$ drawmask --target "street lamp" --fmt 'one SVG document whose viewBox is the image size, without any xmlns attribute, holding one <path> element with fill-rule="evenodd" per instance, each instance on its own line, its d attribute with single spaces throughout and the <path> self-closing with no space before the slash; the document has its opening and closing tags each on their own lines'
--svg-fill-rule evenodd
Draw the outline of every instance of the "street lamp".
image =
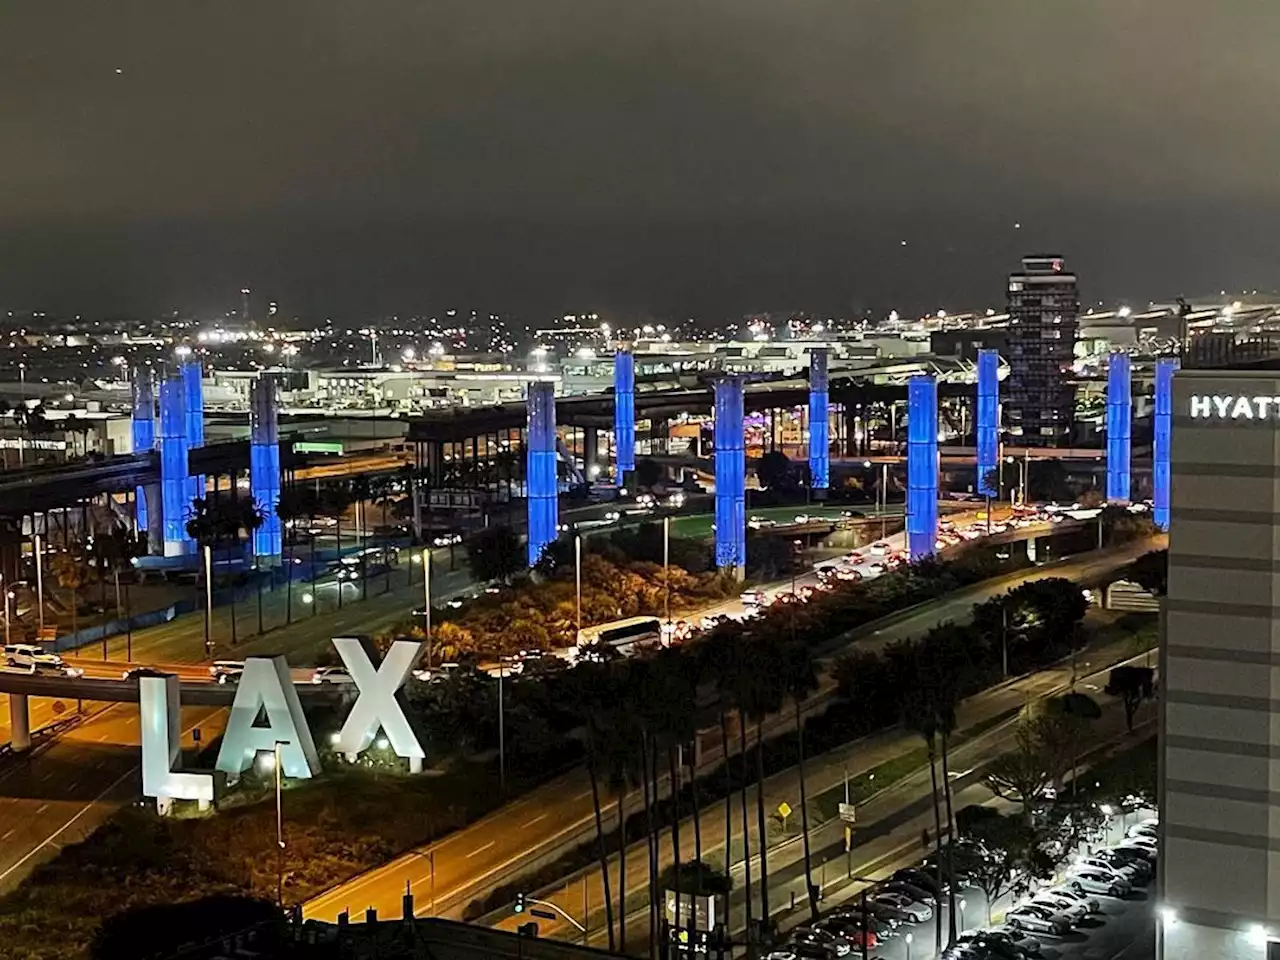
<svg viewBox="0 0 1280 960">
<path fill-rule="evenodd" d="M 425 634 L 427 665 L 429 671 L 432 664 L 431 639 L 432 616 L 430 547 L 424 547 L 422 554 L 422 561 L 424 568 L 424 600 Z"/>
<path fill-rule="evenodd" d="M 962 898 L 957 903 L 959 913 L 960 925 L 962 932 L 965 928 L 964 915 L 966 904 L 966 899 Z"/>
<path fill-rule="evenodd" d="M 38 619 L 39 629 L 43 634 L 44 626 L 44 602 L 42 556 L 42 539 L 39 534 L 35 534 L 33 543 L 37 589 L 38 611 Z"/>
<path fill-rule="evenodd" d="M 206 660 L 212 653 L 211 629 L 212 607 L 212 559 L 211 546 L 207 544 L 204 548 L 204 567 L 206 586 L 206 603 L 204 623 L 204 647 Z"/>
<path fill-rule="evenodd" d="M 0 574 L 0 591 L 3 591 L 4 597 L 4 639 L 7 646 L 10 642 L 10 633 L 11 627 L 10 600 L 15 596 L 7 587 L 4 582 L 4 578 Z"/>
<path fill-rule="evenodd" d="M 904 941 L 906 948 L 906 960 L 911 960 L 911 946 L 913 942 L 913 934 L 909 932 L 905 935 Z"/>
</svg>

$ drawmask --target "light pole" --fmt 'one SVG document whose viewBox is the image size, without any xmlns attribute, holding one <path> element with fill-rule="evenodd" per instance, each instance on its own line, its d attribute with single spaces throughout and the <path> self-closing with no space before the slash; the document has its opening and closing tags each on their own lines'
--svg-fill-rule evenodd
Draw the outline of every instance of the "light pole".
<svg viewBox="0 0 1280 960">
<path fill-rule="evenodd" d="M 276 740 L 274 744 L 273 759 L 276 800 L 277 854 L 277 907 L 283 909 L 283 864 L 285 844 L 283 832 L 282 773 L 281 746 L 287 745 L 289 741 Z"/>
<path fill-rule="evenodd" d="M 10 608 L 10 600 L 12 595 L 4 581 L 4 577 L 0 574 L 0 590 L 2 590 L 4 595 L 4 639 L 7 646 L 10 642 L 10 625 L 11 621 Z"/>
<path fill-rule="evenodd" d="M 663 567 L 665 596 L 664 597 L 664 612 L 667 631 L 671 630 L 671 619 L 670 600 L 671 596 L 669 576 L 670 572 L 669 561 L 669 543 L 670 517 L 663 517 Z"/>
<path fill-rule="evenodd" d="M 21 403 L 25 413 L 26 409 L 25 372 L 25 363 L 19 363 L 20 382 L 21 386 L 20 391 Z M 24 447 L 22 433 L 20 430 L 17 439 L 18 443 L 19 461 L 21 467 L 24 463 Z M 24 427 L 30 422 L 24 420 Z"/>
<path fill-rule="evenodd" d="M 575 591 L 576 605 L 575 610 L 576 624 L 575 645 L 578 644 L 582 628 L 582 565 L 581 534 L 576 534 L 574 541 L 575 571 Z"/>
<path fill-rule="evenodd" d="M 886 531 L 887 493 L 888 462 L 887 461 L 882 464 L 881 495 L 881 540 L 885 539 Z"/>
<path fill-rule="evenodd" d="M 906 949 L 906 960 L 911 960 L 911 946 L 913 942 L 913 934 L 909 932 L 904 936 L 904 941 Z"/>
<path fill-rule="evenodd" d="M 42 537 L 37 533 L 34 537 L 35 570 L 36 574 L 38 609 L 38 623 L 42 634 L 44 629 L 44 603 L 42 557 Z"/>
<path fill-rule="evenodd" d="M 204 645 L 206 660 L 212 655 L 211 627 L 212 609 L 212 554 L 210 545 L 204 545 L 204 569 L 206 585 L 206 605 L 204 623 Z"/>
<path fill-rule="evenodd" d="M 500 763 L 500 790 L 505 796 L 505 741 L 504 718 L 503 683 L 505 668 L 505 657 L 499 654 L 498 697 L 498 728 Z"/>
<path fill-rule="evenodd" d="M 429 671 L 432 665 L 431 639 L 432 617 L 431 588 L 431 556 L 429 547 L 424 547 L 422 555 L 422 559 L 424 570 L 424 600 L 425 634 L 427 665 Z"/>
<path fill-rule="evenodd" d="M 961 931 L 965 930 L 964 914 L 966 903 L 966 899 L 962 898 L 957 902 Z"/>
</svg>

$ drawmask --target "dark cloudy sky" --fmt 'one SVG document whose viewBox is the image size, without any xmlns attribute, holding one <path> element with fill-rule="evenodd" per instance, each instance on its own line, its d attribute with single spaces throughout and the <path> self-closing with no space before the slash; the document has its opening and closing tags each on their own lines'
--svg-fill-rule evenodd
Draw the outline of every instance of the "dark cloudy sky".
<svg viewBox="0 0 1280 960">
<path fill-rule="evenodd" d="M 732 315 L 755 309 L 927 308 L 998 301 L 1004 273 L 1022 250 L 1048 247 L 1066 254 L 1091 297 L 1166 296 L 1229 287 L 1275 287 L 1280 243 L 1280 3 L 1275 0 L 231 0 L 29 0 L 0 7 L 0 305 L 98 313 L 231 306 L 245 283 L 292 313 L 354 317 L 465 305 L 532 313 L 589 306 L 620 313 Z"/>
</svg>

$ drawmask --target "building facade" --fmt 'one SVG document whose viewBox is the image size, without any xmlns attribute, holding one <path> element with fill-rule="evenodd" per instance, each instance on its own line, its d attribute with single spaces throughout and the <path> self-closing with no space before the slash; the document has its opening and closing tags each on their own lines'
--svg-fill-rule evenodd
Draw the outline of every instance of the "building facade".
<svg viewBox="0 0 1280 960">
<path fill-rule="evenodd" d="M 1021 271 L 1010 274 L 1007 285 L 1009 378 L 1007 382 L 1004 412 L 1005 425 L 1015 444 L 1030 446 L 1058 446 L 1068 441 L 1075 395 L 1068 381 L 1078 323 L 1079 306 L 1077 276 L 1067 271 L 1061 256 L 1024 256 Z"/>
<path fill-rule="evenodd" d="M 1161 956 L 1172 960 L 1274 958 L 1280 930 L 1280 372 L 1182 371 L 1173 376 L 1169 577 L 1160 665 Z"/>
</svg>

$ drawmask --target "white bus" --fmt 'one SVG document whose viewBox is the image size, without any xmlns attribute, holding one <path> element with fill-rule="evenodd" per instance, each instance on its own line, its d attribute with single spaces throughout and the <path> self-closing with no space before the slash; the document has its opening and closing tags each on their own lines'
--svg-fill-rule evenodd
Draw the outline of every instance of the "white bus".
<svg viewBox="0 0 1280 960">
<path fill-rule="evenodd" d="M 642 649 L 665 645 L 665 633 L 661 620 L 653 616 L 637 616 L 581 629 L 578 633 L 577 648 L 579 658 L 588 655 L 591 647 L 598 645 L 611 647 L 624 657 L 632 656 Z"/>
</svg>

